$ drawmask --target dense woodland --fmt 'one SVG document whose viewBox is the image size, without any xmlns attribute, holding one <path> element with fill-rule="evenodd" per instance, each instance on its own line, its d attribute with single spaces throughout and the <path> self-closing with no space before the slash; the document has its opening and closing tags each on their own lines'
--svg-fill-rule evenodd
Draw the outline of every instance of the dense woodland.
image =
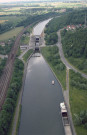
<svg viewBox="0 0 87 135">
<path fill-rule="evenodd" d="M 51 41 L 51 34 L 56 35 L 56 32 L 60 29 L 66 27 L 67 25 L 76 24 L 74 25 L 79 24 L 84 24 L 85 22 L 85 14 L 87 11 L 87 10 L 81 10 L 79 11 L 74 11 L 68 14 L 60 16 L 60 17 L 55 18 L 50 21 L 46 27 L 45 32 L 46 36 L 45 41 L 46 39 L 46 44 L 49 45 L 51 45 L 54 41 L 54 45 L 57 41 L 57 35 L 56 37 L 56 41 L 54 37 Z"/>
<path fill-rule="evenodd" d="M 8 91 L 6 99 L 1 112 L 0 113 L 0 135 L 8 135 L 9 129 L 10 128 L 14 113 L 15 107 L 16 107 L 16 103 L 19 91 L 22 85 L 22 81 L 23 73 L 24 65 L 21 60 L 16 59 L 14 67 L 14 70 L 12 78 Z"/>
<path fill-rule="evenodd" d="M 81 28 L 77 29 L 73 31 L 69 31 L 63 30 L 61 34 L 62 36 L 62 41 L 64 53 L 66 58 L 74 65 L 79 69 L 86 73 L 87 73 L 87 59 L 86 61 L 87 57 L 87 28 Z"/>
<path fill-rule="evenodd" d="M 80 28 L 74 31 L 68 31 L 68 33 L 65 29 L 62 33 L 62 41 L 64 52 L 66 57 L 72 57 L 70 56 L 77 58 L 82 57 L 87 58 L 87 28 Z"/>
<path fill-rule="evenodd" d="M 75 97 L 74 98 L 73 100 L 73 96 L 74 95 L 72 94 L 71 94 L 70 98 L 70 102 L 74 102 L 74 103 L 74 104 L 71 104 L 71 108 L 73 109 L 72 112 L 73 112 L 74 122 L 76 126 L 83 126 L 83 128 L 87 129 L 87 111 L 85 99 L 86 101 L 87 97 L 86 99 L 87 95 L 87 79 L 83 78 L 79 73 L 75 73 L 75 72 L 71 70 L 70 73 L 70 86 L 71 90 L 70 88 L 70 93 L 74 93 L 75 92 L 77 91 L 77 95 L 75 95 L 74 96 L 77 96 L 78 95 L 79 96 L 79 95 L 79 91 L 82 95 L 81 94 L 80 97 L 79 97 L 77 97 L 77 102 L 75 100 Z M 74 106 L 77 105 L 77 109 L 76 107 L 72 108 Z M 76 103 L 75 105 L 75 103 L 75 101 Z M 87 131 L 86 132 L 87 134 Z"/>
</svg>

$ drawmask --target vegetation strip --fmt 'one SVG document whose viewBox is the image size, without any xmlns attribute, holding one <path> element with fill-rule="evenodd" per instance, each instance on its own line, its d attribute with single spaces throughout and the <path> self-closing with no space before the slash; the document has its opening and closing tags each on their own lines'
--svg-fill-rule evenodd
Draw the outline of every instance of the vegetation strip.
<svg viewBox="0 0 87 135">
<path fill-rule="evenodd" d="M 19 33 L 24 27 L 17 27 L 9 31 L 2 34 L 0 34 L 0 41 L 6 40 L 17 36 Z"/>
<path fill-rule="evenodd" d="M 29 51 L 25 53 L 23 57 L 23 60 L 26 62 L 29 57 L 33 52 L 33 49 L 29 49 L 31 50 L 27 50 Z"/>
<path fill-rule="evenodd" d="M 6 99 L 1 112 L 0 113 L 0 134 L 3 135 L 8 135 L 8 134 L 11 124 L 14 112 L 16 105 L 16 103 L 19 91 L 21 89 L 22 81 L 24 66 L 24 65 L 21 60 L 16 59 L 14 66 L 14 70 L 12 78 L 8 91 Z"/>
<path fill-rule="evenodd" d="M 81 27 L 74 30 L 75 31 L 71 30 L 67 31 L 66 29 L 61 32 L 62 38 L 62 44 L 65 56 L 68 60 L 73 65 L 78 69 L 83 72 L 87 74 L 87 59 L 86 61 L 87 57 L 87 28 Z"/>
<path fill-rule="evenodd" d="M 73 24 L 77 25 L 80 24 L 84 24 L 85 12 L 87 12 L 87 10 L 83 9 L 85 10 L 76 11 L 70 12 L 72 13 L 65 14 L 59 17 L 57 17 L 51 20 L 47 25 L 45 31 L 45 36 L 46 44 L 49 45 L 56 44 L 58 39 L 57 35 L 57 31 L 62 28 L 66 27 L 68 25 Z"/>
<path fill-rule="evenodd" d="M 60 57 L 58 51 L 58 47 L 56 46 L 52 46 L 54 47 L 47 47 L 41 48 L 42 55 L 45 57 L 48 63 L 49 64 L 56 75 L 58 79 L 61 83 L 64 90 L 66 89 L 66 69 L 65 65 L 61 62 Z"/>
<path fill-rule="evenodd" d="M 75 73 L 74 71 L 70 70 L 70 85 L 69 83 L 70 87 L 70 104 L 72 116 L 76 131 L 77 135 L 83 135 L 81 134 L 86 135 L 87 133 L 87 111 L 86 107 L 87 109 L 87 103 L 86 105 L 87 99 L 87 79 L 83 78 L 79 73 Z"/>
</svg>

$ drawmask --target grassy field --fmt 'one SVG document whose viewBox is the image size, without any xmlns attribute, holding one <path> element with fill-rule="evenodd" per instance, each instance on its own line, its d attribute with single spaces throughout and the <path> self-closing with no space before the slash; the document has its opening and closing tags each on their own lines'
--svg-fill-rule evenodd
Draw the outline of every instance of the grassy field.
<svg viewBox="0 0 87 135">
<path fill-rule="evenodd" d="M 63 63 L 61 62 L 60 58 L 54 59 L 53 57 L 55 54 L 54 53 L 52 54 L 53 53 L 49 51 L 50 48 L 53 49 L 53 47 L 45 47 L 41 49 L 42 54 L 45 58 L 52 69 L 56 75 L 56 76 L 60 82 L 64 90 L 66 90 L 66 68 L 64 67 L 64 69 L 62 69 L 61 70 L 60 65 L 65 66 L 61 64 Z M 56 61 L 58 59 L 59 63 L 56 65 L 55 66 L 54 61 Z M 51 59 L 51 60 L 48 59 L 52 58 Z M 57 51 L 57 53 L 56 56 L 58 53 Z"/>
<path fill-rule="evenodd" d="M 31 54 L 33 53 L 33 49 L 32 49 L 28 50 L 28 52 L 23 56 L 23 60 L 26 62 Z"/>
<path fill-rule="evenodd" d="M 75 75 L 75 78 L 73 79 L 77 79 L 75 80 L 77 84 L 78 83 L 78 79 L 79 77 L 75 72 L 71 71 L 70 72 L 70 104 L 72 116 L 74 123 L 77 135 L 87 135 L 87 129 L 86 129 L 81 125 L 79 126 L 75 125 L 75 116 L 74 118 L 75 114 L 76 114 L 80 113 L 82 110 L 86 110 L 87 108 L 87 90 L 81 89 L 79 88 L 79 84 L 77 87 L 73 85 L 72 87 L 71 82 L 71 81 Z M 79 78 L 81 79 L 82 82 L 83 77 Z M 87 82 L 86 78 L 85 81 Z"/>
<path fill-rule="evenodd" d="M 16 35 L 24 28 L 22 27 L 18 27 L 16 28 L 15 28 L 9 31 L 2 34 L 0 34 L 0 41 L 6 40 L 14 37 L 14 36 L 18 36 Z"/>
<path fill-rule="evenodd" d="M 9 20 L 0 20 L 0 24 L 4 23 L 5 22 Z"/>
<path fill-rule="evenodd" d="M 87 75 L 87 59 L 83 58 L 77 58 L 69 57 L 67 60 L 74 66 L 79 70 L 82 72 L 86 73 Z"/>
</svg>

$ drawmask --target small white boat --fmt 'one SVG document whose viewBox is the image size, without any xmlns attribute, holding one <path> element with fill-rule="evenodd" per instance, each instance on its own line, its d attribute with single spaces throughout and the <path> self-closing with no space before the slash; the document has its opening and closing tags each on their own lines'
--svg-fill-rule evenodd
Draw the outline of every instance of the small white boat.
<svg viewBox="0 0 87 135">
<path fill-rule="evenodd" d="M 52 85 L 54 85 L 54 80 L 52 80 Z"/>
</svg>

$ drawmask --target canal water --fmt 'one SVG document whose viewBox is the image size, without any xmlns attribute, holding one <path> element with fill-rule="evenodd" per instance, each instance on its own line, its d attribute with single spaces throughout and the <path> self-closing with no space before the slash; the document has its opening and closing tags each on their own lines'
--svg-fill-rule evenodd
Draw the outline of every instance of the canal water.
<svg viewBox="0 0 87 135">
<path fill-rule="evenodd" d="M 46 20 L 42 22 L 38 23 L 39 24 L 35 26 L 33 30 L 33 35 L 40 35 L 44 29 L 45 25 L 52 19 L 47 19 L 49 20 Z"/>
<path fill-rule="evenodd" d="M 60 104 L 63 100 L 62 90 L 60 85 L 57 81 L 55 77 L 51 71 L 48 65 L 45 61 L 41 54 L 40 53 L 40 57 L 33 57 L 30 59 L 28 64 L 26 78 L 25 83 L 23 96 L 22 103 L 22 108 L 20 125 L 19 130 L 19 135 L 64 135 L 64 131 L 61 116 L 59 104 L 60 106 Z M 52 80 L 56 81 L 54 85 L 52 85 Z"/>
<path fill-rule="evenodd" d="M 34 56 L 29 60 L 27 69 L 25 82 L 23 95 L 22 100 L 22 108 L 21 117 L 18 135 L 65 135 L 62 120 L 60 110 L 60 102 L 62 102 L 64 101 L 62 93 L 62 89 L 60 85 L 53 74 L 48 65 L 41 54 L 33 54 L 41 57 L 34 57 Z M 38 30 L 36 25 L 37 32 L 41 27 L 42 31 L 38 34 L 41 34 L 46 24 L 48 21 L 45 23 L 42 22 L 42 24 L 45 24 L 42 30 L 42 27 L 41 23 L 39 24 L 39 28 Z M 56 81 L 54 85 L 52 85 L 52 80 Z M 38 35 L 37 33 L 36 35 Z"/>
</svg>

